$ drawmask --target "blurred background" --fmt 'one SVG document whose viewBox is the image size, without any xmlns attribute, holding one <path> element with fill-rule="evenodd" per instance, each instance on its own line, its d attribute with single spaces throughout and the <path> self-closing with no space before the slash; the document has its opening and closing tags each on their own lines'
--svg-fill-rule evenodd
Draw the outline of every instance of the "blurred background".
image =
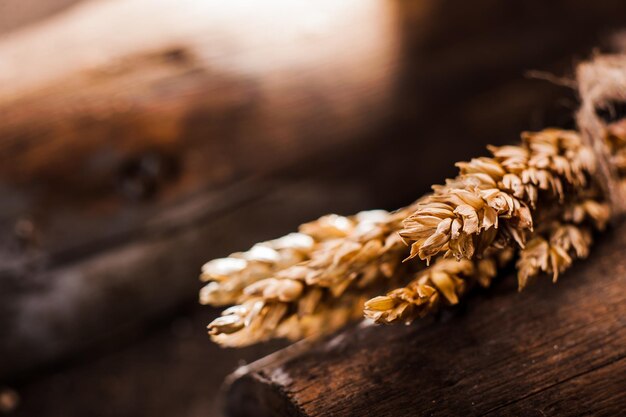
<svg viewBox="0 0 626 417">
<path fill-rule="evenodd" d="M 555 1 L 303 0 L 0 0 L 0 311 L 0 413 L 16 416 L 220 416 L 219 391 L 224 377 L 240 365 L 287 345 L 280 341 L 238 350 L 220 348 L 210 342 L 204 327 L 219 311 L 197 305 L 198 271 L 204 262 L 295 230 L 299 224 L 330 212 L 345 214 L 373 208 L 395 209 L 410 202 L 455 171 L 453 162 L 482 154 L 485 145 L 515 142 L 520 132 L 550 126 L 571 127 L 577 100 L 571 87 L 572 67 L 596 50 L 608 51 L 620 44 L 614 34 L 626 23 L 626 2 Z"/>
</svg>

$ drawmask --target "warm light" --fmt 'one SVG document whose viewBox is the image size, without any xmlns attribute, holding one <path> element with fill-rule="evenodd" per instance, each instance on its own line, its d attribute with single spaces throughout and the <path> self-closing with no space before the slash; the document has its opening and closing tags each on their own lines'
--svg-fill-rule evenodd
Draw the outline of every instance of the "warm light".
<svg viewBox="0 0 626 417">
<path fill-rule="evenodd" d="M 350 85 L 376 80 L 385 83 L 387 67 L 395 58 L 397 39 L 392 2 L 373 0 L 272 0 L 268 1 L 244 0 L 104 0 L 81 3 L 70 10 L 39 24 L 5 36 L 0 42 L 0 81 L 5 101 L 10 96 L 24 93 L 24 88 L 34 89 L 75 70 L 100 70 L 108 65 L 113 68 L 126 57 L 168 45 L 191 47 L 194 53 L 217 69 L 252 74 L 259 71 L 315 68 L 317 78 L 337 74 L 337 82 Z M 349 74 L 349 79 L 341 79 L 341 74 Z"/>
</svg>

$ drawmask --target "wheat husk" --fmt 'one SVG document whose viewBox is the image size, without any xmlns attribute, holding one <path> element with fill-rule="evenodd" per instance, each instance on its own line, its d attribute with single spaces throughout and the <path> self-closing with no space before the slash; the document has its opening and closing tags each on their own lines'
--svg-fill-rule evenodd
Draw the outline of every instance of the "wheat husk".
<svg viewBox="0 0 626 417">
<path fill-rule="evenodd" d="M 202 298 L 205 303 L 216 305 L 227 302 L 234 305 L 208 326 L 212 339 L 225 346 L 243 346 L 276 337 L 298 339 L 327 333 L 362 315 L 378 323 L 406 323 L 457 303 L 474 286 L 488 287 L 501 268 L 516 257 L 519 289 L 523 289 L 534 278 L 544 273 L 551 275 L 554 281 L 577 259 L 588 256 L 595 230 L 603 230 L 611 216 L 611 207 L 594 178 L 596 165 L 594 153 L 577 132 L 554 129 L 522 134 L 522 144 L 515 146 L 489 147 L 491 156 L 458 163 L 459 174 L 409 206 L 392 213 L 377 210 L 346 217 L 332 214 L 301 226 L 293 241 L 308 243 L 293 246 L 284 238 L 259 244 L 275 251 L 275 256 L 259 259 L 248 252 L 233 254 L 224 261 L 243 259 L 248 263 L 223 275 L 215 273 L 210 262 L 202 274 L 212 288 Z M 626 153 L 626 128 L 616 126 L 607 130 L 606 137 L 616 161 Z"/>
</svg>

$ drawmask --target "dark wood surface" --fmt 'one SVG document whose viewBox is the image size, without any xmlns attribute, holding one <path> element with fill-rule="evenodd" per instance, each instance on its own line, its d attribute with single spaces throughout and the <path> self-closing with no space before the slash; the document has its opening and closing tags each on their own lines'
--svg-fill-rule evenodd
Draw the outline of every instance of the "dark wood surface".
<svg viewBox="0 0 626 417">
<path fill-rule="evenodd" d="M 617 416 L 626 414 L 626 261 L 623 256 L 626 245 L 626 226 L 622 225 L 601 238 L 587 261 L 579 262 L 553 286 L 546 277 L 522 293 L 516 293 L 514 276 L 505 276 L 492 289 L 475 292 L 459 309 L 445 312 L 437 318 L 420 321 L 410 326 L 381 326 L 361 324 L 320 342 L 296 345 L 240 369 L 231 376 L 227 390 L 226 408 L 229 416 L 274 415 L 299 416 L 368 416 L 449 415 L 494 416 Z"/>
<path fill-rule="evenodd" d="M 222 416 L 217 402 L 219 386 L 236 365 L 252 361 L 284 346 L 284 342 L 273 342 L 242 349 L 223 349 L 210 342 L 205 332 L 206 323 L 214 314 L 201 305 L 188 308 L 176 309 L 168 317 L 125 333 L 123 338 L 117 337 L 116 341 L 100 344 L 98 348 L 73 355 L 71 359 L 55 365 L 39 368 L 38 372 L 9 385 L 18 395 L 18 404 L 9 417 L 103 417 L 138 416 L 215 417 Z M 6 388 L 0 384 L 0 393 Z"/>
<path fill-rule="evenodd" d="M 212 415 L 217 386 L 240 358 L 251 360 L 272 350 L 277 344 L 243 351 L 222 351 L 208 341 L 203 328 L 218 311 L 197 307 L 198 269 L 204 261 L 292 231 L 300 223 L 331 211 L 345 214 L 376 207 L 392 209 L 410 201 L 454 171 L 453 162 L 483 153 L 485 144 L 513 142 L 522 129 L 538 129 L 548 124 L 567 126 L 576 104 L 571 91 L 524 77 L 525 70 L 536 69 L 565 73 L 613 28 L 623 24 L 624 3 L 618 0 L 596 3 L 586 1 L 505 3 L 494 0 L 470 2 L 383 1 L 397 24 L 393 60 L 351 60 L 353 50 L 373 45 L 359 40 L 329 58 L 332 63 L 345 54 L 345 66 L 335 67 L 311 58 L 311 64 L 280 75 L 268 68 L 246 75 L 226 70 L 205 56 L 195 36 L 126 54 L 112 49 L 113 63 L 103 62 L 85 70 L 70 48 L 54 56 L 62 75 L 37 85 L 3 83 L 0 105 L 0 321 L 0 383 L 16 389 L 21 399 L 16 414 L 25 416 Z M 18 40 L 25 33 L 39 33 L 41 40 L 66 29 L 73 0 L 54 0 L 55 18 L 39 27 L 37 11 L 20 20 L 10 12 L 0 18 L 0 26 L 15 23 L 1 30 Z M 28 63 L 22 70 L 46 78 L 42 49 L 14 48 L 3 34 L 2 51 L 18 49 Z M 234 47 L 231 58 L 242 59 L 255 49 Z M 140 25 L 130 20 L 114 29 L 117 34 Z M 200 25 L 198 35 L 211 39 L 212 25 Z M 112 32 L 108 24 L 98 30 L 105 44 Z M 119 7 L 120 2 L 95 2 L 94 8 Z M 306 51 L 316 41 L 306 37 L 299 46 Z M 123 39 L 125 47 L 139 44 L 132 35 Z M 142 15 L 135 20 L 145 29 L 151 22 Z M 6 7 L 26 7 L 25 2 L 10 0 Z M 86 42 L 88 51 L 99 49 Z"/>
</svg>

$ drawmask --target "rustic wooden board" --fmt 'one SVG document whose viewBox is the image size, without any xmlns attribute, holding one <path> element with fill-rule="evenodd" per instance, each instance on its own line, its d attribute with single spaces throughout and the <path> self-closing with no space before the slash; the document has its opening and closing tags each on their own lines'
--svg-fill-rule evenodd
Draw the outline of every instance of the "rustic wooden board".
<svg viewBox="0 0 626 417">
<path fill-rule="evenodd" d="M 579 262 L 553 286 L 547 277 L 521 294 L 515 291 L 514 276 L 505 277 L 491 290 L 476 292 L 461 308 L 442 314 L 439 318 L 418 322 L 410 326 L 391 326 L 359 325 L 313 345 L 306 342 L 239 369 L 230 379 L 225 404 L 228 415 L 344 416 L 467 415 L 563 416 L 570 415 L 616 416 L 626 414 L 626 261 L 623 256 L 626 239 L 626 226 L 622 225 L 601 238 L 587 261 Z"/>
</svg>

